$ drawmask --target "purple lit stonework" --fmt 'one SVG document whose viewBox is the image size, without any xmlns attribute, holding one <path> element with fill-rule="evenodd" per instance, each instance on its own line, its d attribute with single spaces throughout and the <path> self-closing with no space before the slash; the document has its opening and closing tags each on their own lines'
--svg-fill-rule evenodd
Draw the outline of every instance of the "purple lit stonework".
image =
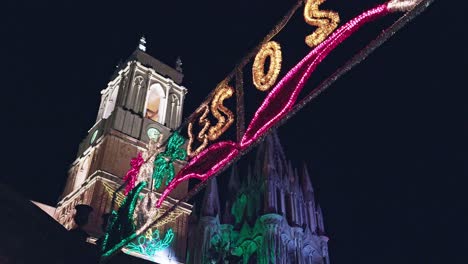
<svg viewBox="0 0 468 264">
<path fill-rule="evenodd" d="M 286 158 L 276 132 L 272 132 L 258 148 L 253 167 L 241 168 L 236 164 L 232 166 L 231 171 L 224 198 L 220 199 L 216 178 L 209 179 L 202 202 L 199 215 L 192 214 L 190 219 L 188 239 L 189 263 L 244 263 L 308 263 L 312 264 L 329 263 L 327 244 L 328 238 L 325 234 L 323 216 L 320 206 L 315 201 L 314 192 L 308 171 L 305 164 L 299 173 Z M 221 211 L 221 204 L 225 206 Z"/>
</svg>

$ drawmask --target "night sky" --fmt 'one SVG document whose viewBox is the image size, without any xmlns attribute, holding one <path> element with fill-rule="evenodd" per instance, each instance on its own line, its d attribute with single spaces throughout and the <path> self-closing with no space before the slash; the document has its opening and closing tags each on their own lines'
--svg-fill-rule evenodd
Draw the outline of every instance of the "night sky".
<svg viewBox="0 0 468 264">
<path fill-rule="evenodd" d="M 468 263 L 467 201 L 466 194 L 468 123 L 466 74 L 468 70 L 466 36 L 456 25 L 466 23 L 466 18 L 455 15 L 444 1 L 438 0 L 363 62 L 339 80 L 278 130 L 288 157 L 298 166 L 307 162 L 318 200 L 324 212 L 326 229 L 330 239 L 329 248 L 331 263 Z M 183 85 L 188 88 L 185 110 L 186 117 L 248 51 L 253 48 L 296 1 L 157 1 L 18 1 L 2 3 L 4 14 L 0 27 L 2 54 L 2 130 L 3 148 L 1 181 L 29 199 L 55 205 L 64 186 L 68 167 L 74 159 L 80 142 L 94 123 L 99 105 L 101 91 L 106 85 L 117 64 L 133 52 L 142 34 L 147 38 L 147 53 L 172 66 L 181 55 L 185 75 Z M 343 22 L 379 1 L 330 1 L 323 6 L 341 13 Z M 381 29 L 373 28 L 351 41 L 364 45 Z M 303 35 L 290 34 L 281 38 L 283 46 L 303 39 Z M 342 64 L 342 60 L 332 57 L 326 66 L 331 69 Z M 311 89 L 321 80 L 318 76 L 307 88 Z M 341 57 L 350 58 L 346 50 L 341 50 Z"/>
</svg>

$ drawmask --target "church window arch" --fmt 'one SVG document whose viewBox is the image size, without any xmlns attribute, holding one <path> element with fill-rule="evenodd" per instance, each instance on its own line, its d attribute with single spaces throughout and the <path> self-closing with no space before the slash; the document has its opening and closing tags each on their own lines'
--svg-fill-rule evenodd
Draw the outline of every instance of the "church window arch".
<svg viewBox="0 0 468 264">
<path fill-rule="evenodd" d="M 104 109 L 103 116 L 102 114 L 102 119 L 106 119 L 110 116 L 113 111 L 115 107 L 116 102 L 118 93 L 118 89 L 116 88 L 113 89 L 113 90 L 109 92 L 109 96 L 106 97 L 104 104 L 105 104 Z"/>
<path fill-rule="evenodd" d="M 166 101 L 164 90 L 161 84 L 158 83 L 151 85 L 149 89 L 148 89 L 145 107 L 145 117 L 157 122 L 163 124 L 164 120 L 164 108 Z"/>
<path fill-rule="evenodd" d="M 74 185 L 73 191 L 79 188 L 84 182 L 88 173 L 90 164 L 89 160 L 89 156 L 86 156 L 83 160 L 81 164 L 81 165 L 76 173 Z"/>
<path fill-rule="evenodd" d="M 178 116 L 177 111 L 180 104 L 180 102 L 178 96 L 175 94 L 171 94 L 170 99 L 170 112 L 169 123 L 171 127 L 171 128 L 175 129 L 178 124 Z"/>
</svg>

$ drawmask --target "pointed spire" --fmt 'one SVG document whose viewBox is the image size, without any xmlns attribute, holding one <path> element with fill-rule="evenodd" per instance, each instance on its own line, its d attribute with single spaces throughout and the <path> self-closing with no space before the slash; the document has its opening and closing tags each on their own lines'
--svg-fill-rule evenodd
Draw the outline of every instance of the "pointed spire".
<svg viewBox="0 0 468 264">
<path fill-rule="evenodd" d="M 291 192 L 295 192 L 295 183 L 296 179 L 295 178 L 295 174 L 294 169 L 291 169 L 288 175 L 289 179 L 289 191 Z"/>
<path fill-rule="evenodd" d="M 201 211 L 201 216 L 210 216 L 214 217 L 218 215 L 220 211 L 220 206 L 218 190 L 217 184 L 216 177 L 212 177 L 208 182 L 203 199 L 203 201 Z"/>
<path fill-rule="evenodd" d="M 298 195 L 299 194 L 301 193 L 300 182 L 299 174 L 297 168 L 295 168 L 294 171 L 294 177 L 295 191 Z"/>
<path fill-rule="evenodd" d="M 247 177 L 246 186 L 250 186 L 252 182 L 252 170 L 250 164 L 248 166 L 247 173 Z"/>
<path fill-rule="evenodd" d="M 239 178 L 237 164 L 233 164 L 231 168 L 231 172 L 228 184 L 228 190 L 229 194 L 236 194 L 238 191 L 240 187 L 240 183 Z"/>
<path fill-rule="evenodd" d="M 146 50 L 146 40 L 144 36 L 142 36 L 139 41 L 138 49 L 140 49 L 140 50 L 145 52 Z"/>
<path fill-rule="evenodd" d="M 304 198 L 305 201 L 310 201 L 314 199 L 314 190 L 311 181 L 310 177 L 306 163 L 304 163 L 303 168 L 303 170 L 301 176 L 301 182 Z"/>
<path fill-rule="evenodd" d="M 317 208 L 317 212 L 318 230 L 318 234 L 320 235 L 325 234 L 324 222 L 323 217 L 323 213 L 320 204 L 319 204 Z"/>
<path fill-rule="evenodd" d="M 181 73 L 183 72 L 182 66 L 183 64 L 180 56 L 178 56 L 176 60 L 176 70 Z"/>
<path fill-rule="evenodd" d="M 279 140 L 278 134 L 276 130 L 273 130 L 264 140 L 259 147 L 257 151 L 255 165 L 255 173 L 261 176 L 272 180 L 279 181 L 281 177 L 285 172 L 286 160 L 283 149 Z"/>
<path fill-rule="evenodd" d="M 222 218 L 222 224 L 227 224 L 234 225 L 235 223 L 235 217 L 232 215 L 231 210 L 231 206 L 229 201 L 226 201 L 224 211 Z"/>
<path fill-rule="evenodd" d="M 283 185 L 285 186 L 285 190 L 289 191 L 288 192 L 292 190 L 291 187 L 291 175 L 293 175 L 293 169 L 291 161 L 288 160 L 287 162 L 287 166 L 286 170 L 284 174 L 283 181 Z"/>
</svg>

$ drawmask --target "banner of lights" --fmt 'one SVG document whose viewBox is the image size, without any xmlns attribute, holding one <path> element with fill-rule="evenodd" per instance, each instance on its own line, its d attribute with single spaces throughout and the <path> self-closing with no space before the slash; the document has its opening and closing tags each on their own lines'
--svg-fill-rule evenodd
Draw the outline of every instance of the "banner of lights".
<svg viewBox="0 0 468 264">
<path fill-rule="evenodd" d="M 136 251 L 140 254 L 154 255 L 156 251 L 168 246 L 173 238 L 172 230 L 168 231 L 164 239 L 159 241 L 159 231 L 155 231 L 156 237 L 142 235 L 171 214 L 179 204 L 188 200 L 201 189 L 209 178 L 217 175 L 247 152 L 274 128 L 282 124 L 343 74 L 356 65 L 397 31 L 427 7 L 434 0 L 392 0 L 375 6 L 370 9 L 363 7 L 360 12 L 340 26 L 340 12 L 324 10 L 319 6 L 326 0 L 298 0 L 294 6 L 253 51 L 246 56 L 232 71 L 229 75 L 218 84 L 201 104 L 170 137 L 163 142 L 150 141 L 148 150 L 131 160 L 131 168 L 124 178 L 125 183 L 116 193 L 125 187 L 125 199 L 118 210 L 113 212 L 102 248 L 102 262 L 124 247 L 126 251 Z M 359 44 L 359 49 L 350 48 L 345 52 L 348 56 L 343 63 L 337 65 L 335 60 L 326 62 L 332 64 L 333 72 L 319 74 L 324 77 L 314 89 L 303 91 L 310 77 L 329 54 L 344 42 L 353 42 Z M 148 184 L 156 189 L 166 186 L 160 197 L 152 200 L 153 213 L 142 222 L 135 219 L 139 209 L 138 200 L 146 200 L 140 198 L 140 192 Z M 190 179 L 197 179 L 202 181 L 171 208 L 166 208 L 160 215 L 156 212 L 164 201 L 177 186 Z M 376 33 L 377 38 L 354 40 L 350 37 L 365 25 L 381 33 Z M 173 162 L 187 162 L 178 172 Z M 308 26 L 301 36 L 296 33 L 304 25 Z M 298 38 L 294 39 L 286 33 L 294 31 Z M 263 97 L 260 103 L 256 104 L 255 98 Z M 250 100 L 248 105 L 244 103 L 246 98 Z"/>
</svg>

